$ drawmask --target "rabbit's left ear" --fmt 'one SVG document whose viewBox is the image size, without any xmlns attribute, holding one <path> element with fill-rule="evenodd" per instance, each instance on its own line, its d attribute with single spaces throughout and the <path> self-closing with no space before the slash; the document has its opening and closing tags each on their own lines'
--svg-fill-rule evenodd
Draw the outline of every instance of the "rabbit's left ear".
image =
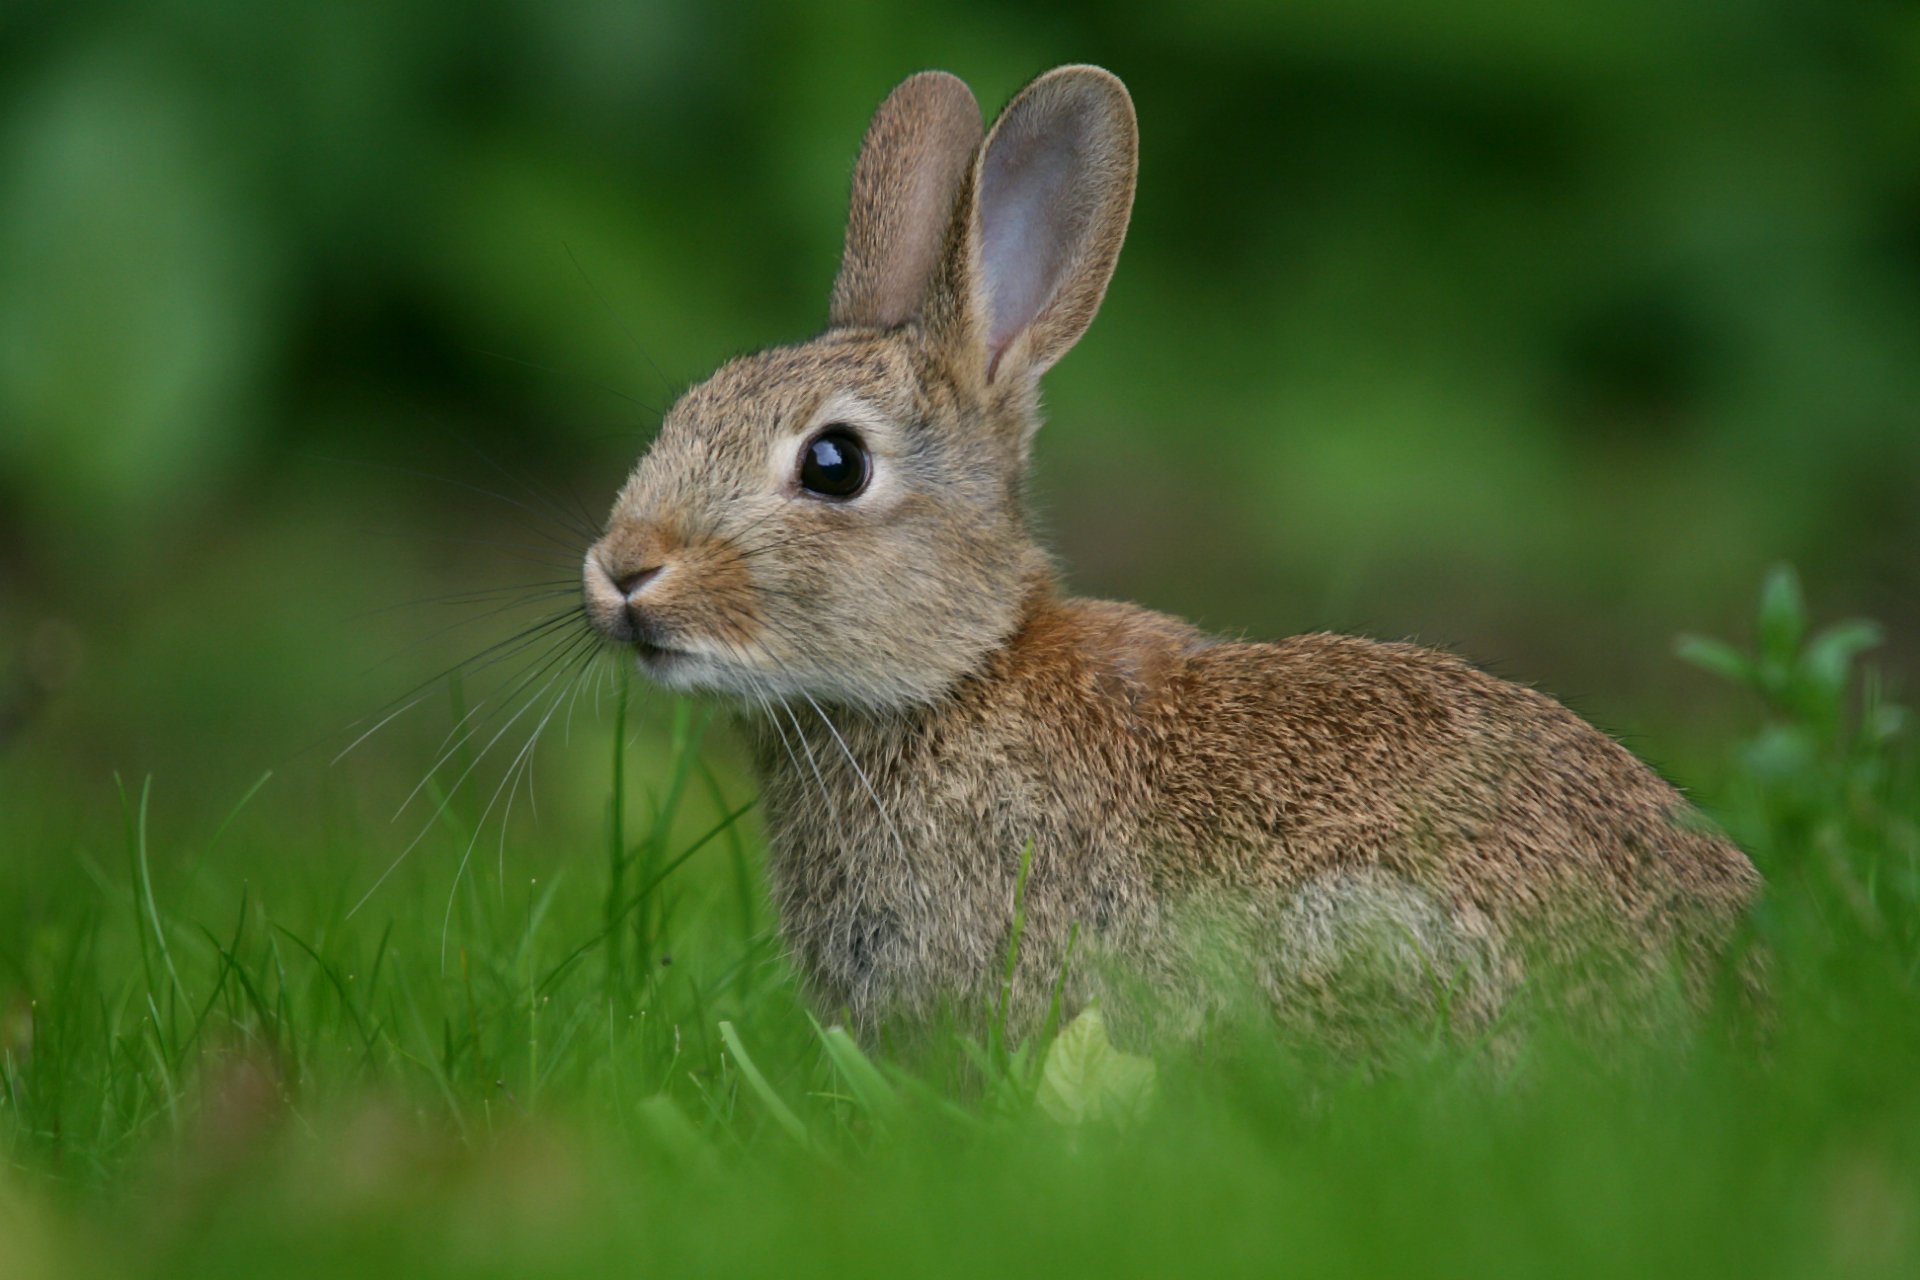
<svg viewBox="0 0 1920 1280">
<path fill-rule="evenodd" d="M 974 163 L 982 131 L 981 113 L 973 94 L 960 79 L 943 71 L 916 73 L 896 87 L 876 111 L 856 162 L 842 265 L 834 287 L 829 319 L 833 326 L 895 327 L 917 317 L 948 239 L 956 198 Z"/>
<path fill-rule="evenodd" d="M 1091 324 L 1113 272 L 1129 220 L 1138 163 L 1137 125 L 1130 97 L 1120 79 L 1096 66 L 1066 66 L 1047 72 L 1024 88 L 1001 114 L 987 138 L 956 213 L 956 224 L 927 315 L 946 341 L 949 357 L 990 383 L 1012 377 L 1036 377 L 1065 354 Z"/>
</svg>

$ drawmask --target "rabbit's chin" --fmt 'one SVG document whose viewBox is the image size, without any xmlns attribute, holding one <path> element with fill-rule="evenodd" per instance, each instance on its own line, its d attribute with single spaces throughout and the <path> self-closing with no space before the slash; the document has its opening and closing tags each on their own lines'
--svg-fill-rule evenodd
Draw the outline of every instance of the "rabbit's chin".
<svg viewBox="0 0 1920 1280">
<path fill-rule="evenodd" d="M 739 665 L 701 652 L 640 644 L 634 646 L 635 664 L 641 675 L 656 683 L 682 692 L 699 693 L 721 693 L 744 692 L 753 686 L 758 677 L 741 669 Z"/>
<path fill-rule="evenodd" d="M 732 699 L 751 705 L 794 703 L 850 707 L 876 713 L 896 710 L 933 700 L 931 693 L 888 681 L 865 684 L 850 679 L 788 669 L 764 669 L 743 664 L 736 658 L 690 650 L 635 646 L 635 663 L 640 674 L 651 682 L 679 692 Z"/>
<path fill-rule="evenodd" d="M 785 696 L 798 692 L 790 678 L 748 667 L 735 658 L 716 655 L 692 649 L 667 648 L 641 644 L 634 646 L 635 662 L 640 674 L 656 683 L 679 692 L 746 697 Z"/>
</svg>

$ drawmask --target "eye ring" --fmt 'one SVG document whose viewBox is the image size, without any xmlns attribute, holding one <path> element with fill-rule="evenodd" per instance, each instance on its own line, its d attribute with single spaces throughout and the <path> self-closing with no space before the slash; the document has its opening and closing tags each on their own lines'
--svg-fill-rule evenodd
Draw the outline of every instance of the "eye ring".
<svg viewBox="0 0 1920 1280">
<path fill-rule="evenodd" d="M 870 453 L 858 434 L 846 423 L 832 423 L 813 436 L 802 446 L 799 458 L 798 483 L 805 492 L 816 497 L 833 501 L 846 501 L 858 496 L 867 486 L 873 471 Z"/>
</svg>

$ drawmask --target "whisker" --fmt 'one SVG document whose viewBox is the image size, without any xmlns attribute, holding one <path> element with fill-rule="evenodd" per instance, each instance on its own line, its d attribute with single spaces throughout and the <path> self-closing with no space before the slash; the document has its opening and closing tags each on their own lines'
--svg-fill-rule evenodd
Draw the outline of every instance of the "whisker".
<svg viewBox="0 0 1920 1280">
<path fill-rule="evenodd" d="M 568 704 L 570 717 L 572 704 L 570 698 L 577 698 L 579 686 L 587 670 L 599 655 L 595 646 L 584 651 L 573 664 L 571 673 L 566 675 L 561 697 L 569 699 Z M 537 757 L 536 753 L 529 756 L 524 775 L 531 814 L 537 825 L 539 818 L 534 774 Z M 511 815 L 512 797 L 510 793 L 508 810 L 503 819 L 503 824 Z M 500 873 L 504 882 L 504 867 Z"/>
<path fill-rule="evenodd" d="M 737 542 L 761 527 L 783 511 L 782 507 L 777 506 L 769 508 L 743 528 L 728 535 L 731 541 Z M 716 513 L 709 516 L 703 530 L 703 536 L 710 538 L 720 534 L 722 521 L 721 516 Z"/>
<path fill-rule="evenodd" d="M 504 781 L 507 785 L 506 806 L 502 814 L 497 852 L 497 881 L 505 889 L 504 849 L 518 787 L 517 775 L 525 781 L 530 807 L 537 823 L 538 816 L 533 774 L 539 740 L 571 688 L 577 681 L 584 663 L 591 660 L 592 654 L 590 650 L 581 656 L 581 662 L 570 662 L 571 671 L 563 670 L 561 690 L 531 733 L 519 756 L 508 768 Z M 484 826 L 484 813 L 482 821 L 475 829 L 475 842 Z"/>
<path fill-rule="evenodd" d="M 806 735 L 793 711 L 784 698 L 776 698 L 778 704 L 786 713 L 793 726 L 820 790 L 823 801 L 830 811 L 832 807 L 832 799 L 830 790 L 825 782 Z"/>
<path fill-rule="evenodd" d="M 450 622 L 414 639 L 367 670 L 367 674 L 372 674 L 405 652 L 409 652 L 452 631 L 458 631 L 462 628 L 469 628 L 478 622 L 485 622 L 490 618 L 498 618 L 503 614 L 509 614 L 518 608 L 540 603 L 540 601 L 510 601 L 506 604 L 497 604 L 484 612 Z M 540 616 L 540 620 L 526 624 L 526 628 L 507 638 L 511 641 L 523 635 L 529 635 L 556 622 L 565 622 L 576 615 L 586 619 L 586 606 L 577 602 Z M 483 649 L 460 665 L 464 666 L 485 655 L 491 649 Z M 577 595 L 572 590 L 565 595 Z"/>
<path fill-rule="evenodd" d="M 433 749 L 436 753 L 458 745 L 454 740 L 456 735 L 468 722 L 473 720 L 489 702 L 493 695 L 489 694 L 479 698 L 454 723 Z M 528 668 L 524 667 L 515 673 L 516 677 Z M 528 665 L 538 659 L 537 655 Z M 400 816 L 396 812 L 395 817 Z"/>
<path fill-rule="evenodd" d="M 592 535 L 588 541 L 597 540 L 600 533 L 604 532 L 605 516 L 594 516 L 586 502 L 568 479 L 563 476 L 559 479 L 567 498 L 571 501 L 572 509 L 577 512 L 585 527 Z"/>
<path fill-rule="evenodd" d="M 839 746 L 842 753 L 872 800 L 880 817 L 892 836 L 899 851 L 904 857 L 906 850 L 904 842 L 866 773 L 856 759 L 842 736 L 818 702 L 808 693 L 803 690 L 801 695 L 813 709 Z"/>
<path fill-rule="evenodd" d="M 377 715 L 388 708 L 400 704 L 395 711 L 386 715 L 336 756 L 331 763 L 337 763 L 381 728 L 424 699 L 420 696 L 427 689 L 505 645 L 524 640 L 522 644 L 502 655 L 502 659 L 536 641 L 537 633 L 565 620 L 572 611 L 568 610 L 542 623 L 538 623 L 449 667 L 409 688 L 370 714 Z M 349 732 L 368 717 L 361 717 L 344 727 Z M 393 659 L 389 657 L 368 670 L 373 670 Z"/>
<path fill-rule="evenodd" d="M 443 923 L 441 962 L 444 970 L 448 942 L 450 937 L 451 917 L 459 888 L 474 849 L 496 804 L 509 783 L 516 777 L 520 763 L 534 747 L 540 734 L 564 695 L 564 688 L 531 732 L 527 741 L 513 760 L 476 823 L 472 834 L 458 864 L 450 891 Z M 533 706 L 553 683 L 551 678 L 527 705 Z M 504 858 L 505 820 L 503 816 L 502 837 L 502 873 L 504 877 Z"/>
<path fill-rule="evenodd" d="M 496 698 L 502 704 L 511 703 L 520 693 L 564 658 L 570 658 L 578 649 L 583 640 L 591 640 L 590 632 L 586 637 L 578 636 L 554 641 L 554 646 L 531 660 L 523 670 L 531 669 L 531 674 L 516 674 L 517 684 L 505 694 L 484 696 L 449 732 L 450 736 L 475 715 L 488 701 Z M 486 719 L 482 719 L 465 732 L 444 751 L 405 799 L 390 821 L 397 821 L 448 759 L 486 725 Z"/>
<path fill-rule="evenodd" d="M 484 648 L 477 653 L 455 663 L 406 690 L 372 714 L 378 714 L 388 706 L 408 699 L 458 672 L 469 671 L 478 672 L 507 659 L 539 641 L 542 637 L 582 616 L 578 607 L 565 610 L 530 625 L 515 634 Z M 346 726 L 349 730 L 360 721 L 356 721 Z"/>
<path fill-rule="evenodd" d="M 573 715 L 582 691 L 591 682 L 597 686 L 602 674 L 594 671 L 595 664 L 606 665 L 599 660 L 608 652 L 603 647 L 590 652 L 584 661 L 580 678 L 576 679 L 569 703 L 564 729 L 564 741 L 570 744 Z M 590 694 L 589 699 L 591 704 L 594 695 Z"/>
<path fill-rule="evenodd" d="M 423 694 L 405 703 L 378 721 L 355 739 L 329 761 L 330 766 L 336 765 L 349 754 L 391 721 L 425 699 Z"/>
<path fill-rule="evenodd" d="M 811 542 L 828 540 L 834 535 L 829 531 L 806 531 L 797 533 L 790 533 L 746 548 L 735 548 L 734 554 L 742 560 L 750 560 L 773 551 L 792 546 L 802 545 Z"/>
<path fill-rule="evenodd" d="M 515 600 L 445 624 L 409 641 L 361 673 L 363 677 L 372 673 L 440 637 L 498 616 L 542 603 L 540 600 Z M 528 623 L 528 630 L 519 634 L 528 634 L 532 629 L 546 625 L 547 620 L 564 619 L 576 613 L 585 614 L 579 605 L 545 616 L 542 622 Z M 574 595 L 576 592 L 564 592 L 559 595 Z"/>
<path fill-rule="evenodd" d="M 440 803 L 428 817 L 416 834 L 347 913 L 344 918 L 351 919 L 395 871 L 432 828 L 434 824 L 445 811 L 467 778 L 492 749 L 511 726 L 534 705 L 550 685 L 551 681 L 544 686 L 533 695 L 502 726 L 455 780 Z M 429 777 L 439 768 L 437 763 L 429 773 Z"/>
<path fill-rule="evenodd" d="M 755 697 L 767 718 L 768 722 L 774 729 L 793 766 L 796 777 L 804 777 L 798 758 L 787 738 L 786 731 L 774 714 L 768 698 L 764 693 L 755 693 Z"/>
<path fill-rule="evenodd" d="M 581 588 L 577 579 L 566 578 L 480 589 L 437 596 L 420 597 L 396 602 L 349 616 L 348 621 L 358 621 L 405 609 L 431 605 L 483 603 L 505 596 L 514 596 L 512 603 L 531 602 L 578 592 Z"/>
<path fill-rule="evenodd" d="M 512 542 L 494 539 L 376 528 L 362 526 L 357 531 L 361 536 L 484 548 L 515 553 L 502 558 L 533 565 L 572 570 L 579 567 L 585 548 L 582 543 L 554 536 L 550 538 L 551 545 Z M 589 542 L 598 535 L 588 535 L 585 540 Z"/>
</svg>

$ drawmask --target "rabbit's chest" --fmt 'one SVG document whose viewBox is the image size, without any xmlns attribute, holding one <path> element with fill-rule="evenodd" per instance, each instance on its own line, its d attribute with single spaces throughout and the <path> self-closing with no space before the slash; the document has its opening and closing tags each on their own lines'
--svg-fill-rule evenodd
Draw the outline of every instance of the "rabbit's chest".
<svg viewBox="0 0 1920 1280">
<path fill-rule="evenodd" d="M 938 772 L 852 769 L 843 755 L 838 769 L 775 771 L 766 781 L 772 856 L 769 866 L 771 886 L 788 950 L 813 996 L 828 1008 L 845 1009 L 863 1023 L 892 1013 L 929 1014 L 945 1002 L 989 996 L 1008 947 L 1022 857 L 1031 842 L 1038 860 L 1051 861 L 1061 836 L 1036 780 L 1017 771 L 960 779 Z M 1050 892 L 1051 876 L 1034 876 L 1028 903 Z"/>
<path fill-rule="evenodd" d="M 893 1007 L 920 1006 L 971 990 L 992 967 L 993 956 L 1004 942 L 1020 852 L 1005 857 L 978 829 L 952 828 L 936 833 L 922 815 L 847 831 L 806 819 L 774 828 L 770 875 L 783 933 L 806 981 L 831 1005 L 847 1004 L 862 1014 Z"/>
</svg>

